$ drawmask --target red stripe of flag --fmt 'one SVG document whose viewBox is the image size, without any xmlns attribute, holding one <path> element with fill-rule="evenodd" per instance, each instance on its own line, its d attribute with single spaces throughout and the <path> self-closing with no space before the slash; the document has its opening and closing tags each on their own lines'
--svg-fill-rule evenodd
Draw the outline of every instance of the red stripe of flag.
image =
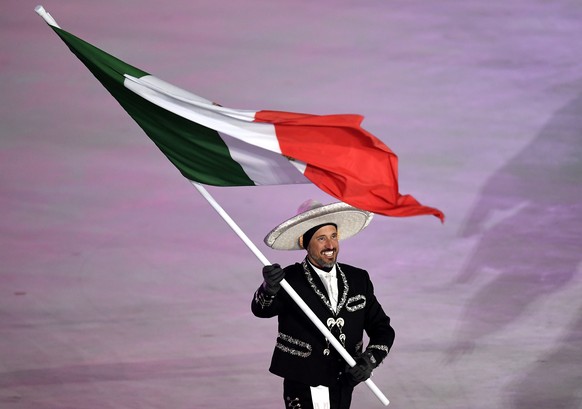
<svg viewBox="0 0 582 409">
<path fill-rule="evenodd" d="M 255 122 L 273 123 L 282 154 L 306 163 L 305 176 L 322 190 L 334 197 L 357 208 L 389 216 L 404 216 L 433 215 L 444 221 L 444 215 L 440 210 L 422 205 L 410 195 L 400 195 L 398 187 L 398 158 L 384 143 L 361 127 L 363 117 L 359 115 L 330 115 L 324 116 L 274 111 L 260 111 L 255 114 Z"/>
</svg>

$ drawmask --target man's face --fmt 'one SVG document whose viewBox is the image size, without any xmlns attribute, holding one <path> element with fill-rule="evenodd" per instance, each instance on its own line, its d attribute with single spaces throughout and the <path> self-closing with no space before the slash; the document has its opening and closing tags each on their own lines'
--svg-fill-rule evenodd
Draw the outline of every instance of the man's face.
<svg viewBox="0 0 582 409">
<path fill-rule="evenodd" d="M 339 250 L 339 240 L 336 227 L 332 225 L 326 225 L 317 230 L 309 242 L 307 250 L 309 260 L 316 266 L 320 268 L 331 268 L 335 264 Z"/>
</svg>

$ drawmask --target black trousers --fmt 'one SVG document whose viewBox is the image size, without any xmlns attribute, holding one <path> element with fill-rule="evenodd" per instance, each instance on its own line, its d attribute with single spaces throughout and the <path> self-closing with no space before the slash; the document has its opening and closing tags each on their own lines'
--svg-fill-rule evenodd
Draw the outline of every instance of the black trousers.
<svg viewBox="0 0 582 409">
<path fill-rule="evenodd" d="M 312 401 L 310 386 L 305 384 L 284 379 L 283 386 L 283 390 L 285 405 L 285 409 L 314 409 Z M 352 395 L 353 391 L 353 387 L 345 382 L 337 380 L 339 381 L 337 383 L 329 387 L 330 409 L 349 409 L 351 404 Z"/>
</svg>

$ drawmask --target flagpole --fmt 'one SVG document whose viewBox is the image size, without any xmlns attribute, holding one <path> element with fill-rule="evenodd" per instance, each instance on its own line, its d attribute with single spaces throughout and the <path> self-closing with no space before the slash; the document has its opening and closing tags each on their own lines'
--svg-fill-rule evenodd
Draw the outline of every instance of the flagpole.
<svg viewBox="0 0 582 409">
<path fill-rule="evenodd" d="M 55 27 L 60 28 L 55 19 L 46 11 L 42 5 L 39 5 L 35 7 L 35 12 L 40 16 L 50 25 Z"/>
<path fill-rule="evenodd" d="M 282 287 L 329 341 L 351 367 L 355 366 L 356 362 L 337 339 L 321 321 L 304 301 L 287 281 L 284 278 L 280 283 Z M 269 261 L 229 215 L 202 185 L 194 181 L 190 181 L 192 184 L 239 237 L 263 264 L 264 266 L 271 265 Z M 369 377 L 365 383 L 385 406 L 389 405 L 389 401 Z"/>
</svg>

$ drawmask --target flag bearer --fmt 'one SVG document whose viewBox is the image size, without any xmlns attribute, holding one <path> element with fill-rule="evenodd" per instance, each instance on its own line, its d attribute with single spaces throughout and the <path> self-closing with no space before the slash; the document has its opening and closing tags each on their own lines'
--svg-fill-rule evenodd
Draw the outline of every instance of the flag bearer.
<svg viewBox="0 0 582 409">
<path fill-rule="evenodd" d="M 372 217 L 371 213 L 354 208 L 344 203 L 336 203 L 324 206 L 314 201 L 303 203 L 296 216 L 280 224 L 266 236 L 265 243 L 274 249 L 283 250 L 307 250 L 304 260 L 282 269 L 277 263 L 263 268 L 263 282 L 254 295 L 251 306 L 253 314 L 262 318 L 278 317 L 278 333 L 269 371 L 283 378 L 283 388 L 285 407 L 289 409 L 346 409 L 350 407 L 353 389 L 359 383 L 369 378 L 374 370 L 386 357 L 393 343 L 395 335 L 389 318 L 376 298 L 370 276 L 365 270 L 337 262 L 340 238 L 344 240 L 358 233 L 368 225 Z M 285 291 L 280 291 L 283 277 L 356 360 L 356 366 L 350 368 L 329 342 Z M 370 340 L 364 348 L 363 340 L 364 331 Z"/>
</svg>

